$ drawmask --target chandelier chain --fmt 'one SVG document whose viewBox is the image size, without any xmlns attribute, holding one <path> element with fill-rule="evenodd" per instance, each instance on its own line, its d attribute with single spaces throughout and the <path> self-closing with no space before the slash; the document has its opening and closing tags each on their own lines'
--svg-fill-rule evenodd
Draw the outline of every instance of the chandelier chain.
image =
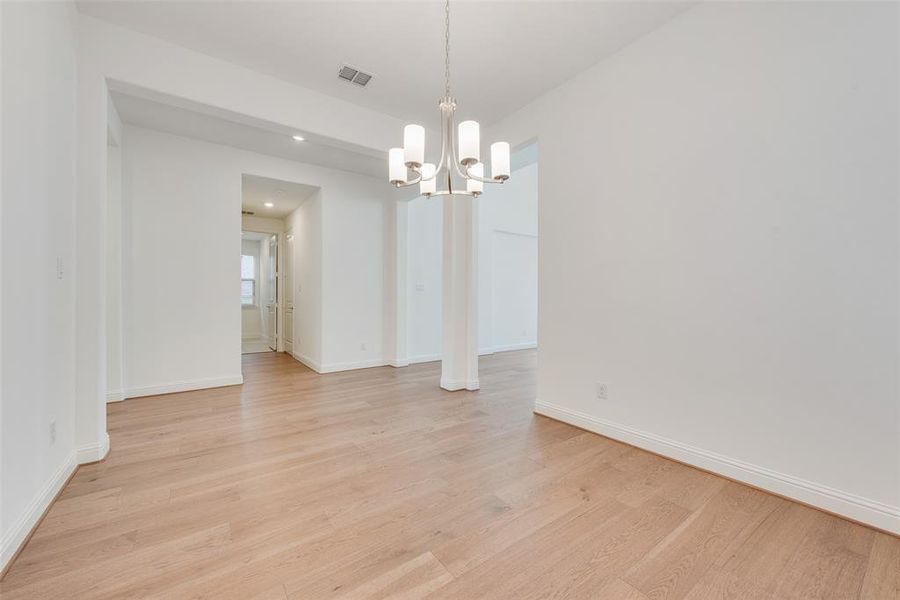
<svg viewBox="0 0 900 600">
<path fill-rule="evenodd" d="M 450 99 L 450 0 L 445 0 L 445 96 Z"/>
</svg>

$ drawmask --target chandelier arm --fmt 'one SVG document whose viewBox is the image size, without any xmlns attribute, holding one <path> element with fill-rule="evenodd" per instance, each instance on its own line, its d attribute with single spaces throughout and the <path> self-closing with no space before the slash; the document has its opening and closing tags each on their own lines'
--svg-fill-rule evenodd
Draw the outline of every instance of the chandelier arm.
<svg viewBox="0 0 900 600">
<path fill-rule="evenodd" d="M 445 196 L 465 196 L 476 197 L 480 194 L 474 192 L 462 191 L 453 191 L 444 190 L 431 193 L 426 195 L 426 197 Z"/>
<path fill-rule="evenodd" d="M 458 176 L 464 179 L 468 179 L 472 177 L 470 177 L 460 169 L 460 166 L 456 159 L 458 155 L 457 140 L 455 136 L 451 136 L 451 156 L 449 160 L 448 159 L 448 164 L 452 162 L 455 171 Z"/>
<path fill-rule="evenodd" d="M 469 171 L 472 165 L 468 165 L 470 166 L 465 166 L 464 171 L 465 171 L 464 176 L 465 178 L 486 183 L 503 184 L 507 179 L 491 179 L 478 176 L 473 174 Z"/>
<path fill-rule="evenodd" d="M 446 130 L 448 121 L 447 112 L 442 101 L 441 136 L 441 155 L 440 159 L 436 164 L 434 172 L 430 176 L 426 177 L 422 175 L 420 168 L 412 169 L 419 174 L 419 179 L 415 182 L 424 182 L 431 181 L 437 178 L 438 174 L 444 169 L 444 164 L 447 158 L 446 137 L 447 133 Z"/>
<path fill-rule="evenodd" d="M 441 156 L 431 177 L 423 180 L 428 181 L 437 177 L 444 167 L 446 156 L 447 136 L 450 135 L 447 130 L 450 117 L 448 115 L 452 115 L 452 111 L 443 100 L 440 105 L 441 107 Z"/>
<path fill-rule="evenodd" d="M 422 179 L 421 171 L 416 167 L 412 167 L 411 170 L 416 173 L 416 177 L 412 180 L 405 182 L 394 183 L 393 185 L 397 188 L 402 188 L 411 186 L 420 183 Z"/>
</svg>

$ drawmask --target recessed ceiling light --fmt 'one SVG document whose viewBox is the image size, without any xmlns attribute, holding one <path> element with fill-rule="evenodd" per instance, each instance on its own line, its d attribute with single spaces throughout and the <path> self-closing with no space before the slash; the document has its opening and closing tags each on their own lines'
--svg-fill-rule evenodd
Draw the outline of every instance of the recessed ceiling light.
<svg viewBox="0 0 900 600">
<path fill-rule="evenodd" d="M 294 135 L 292 136 L 295 141 L 301 142 L 305 140 L 305 139 L 303 136 L 299 135 Z"/>
<path fill-rule="evenodd" d="M 265 207 L 270 208 L 274 207 L 274 203 L 270 202 L 265 202 L 264 205 Z"/>
</svg>

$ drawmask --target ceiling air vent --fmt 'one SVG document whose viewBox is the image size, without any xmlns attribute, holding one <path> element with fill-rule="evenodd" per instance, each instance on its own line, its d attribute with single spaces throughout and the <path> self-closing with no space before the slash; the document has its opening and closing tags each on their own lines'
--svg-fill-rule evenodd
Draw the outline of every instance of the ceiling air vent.
<svg viewBox="0 0 900 600">
<path fill-rule="evenodd" d="M 369 83 L 373 76 L 348 65 L 342 65 L 338 73 L 338 77 L 341 79 L 364 87 Z"/>
</svg>

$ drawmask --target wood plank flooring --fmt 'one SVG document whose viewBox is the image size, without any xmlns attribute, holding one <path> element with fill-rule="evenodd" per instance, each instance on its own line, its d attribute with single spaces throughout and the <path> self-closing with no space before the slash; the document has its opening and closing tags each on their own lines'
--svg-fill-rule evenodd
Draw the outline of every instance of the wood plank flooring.
<svg viewBox="0 0 900 600">
<path fill-rule="evenodd" d="M 244 386 L 131 400 L 108 406 L 112 452 L 104 462 L 80 468 L 0 585 L 3 599 L 213 598 L 217 599 L 422 598 L 762 599 L 821 598 L 900 599 L 900 539 L 533 414 L 535 353 L 527 351 L 496 355 L 481 360 L 482 391 L 449 393 L 438 390 L 439 363 L 318 375 L 281 353 L 244 356 Z"/>
</svg>

